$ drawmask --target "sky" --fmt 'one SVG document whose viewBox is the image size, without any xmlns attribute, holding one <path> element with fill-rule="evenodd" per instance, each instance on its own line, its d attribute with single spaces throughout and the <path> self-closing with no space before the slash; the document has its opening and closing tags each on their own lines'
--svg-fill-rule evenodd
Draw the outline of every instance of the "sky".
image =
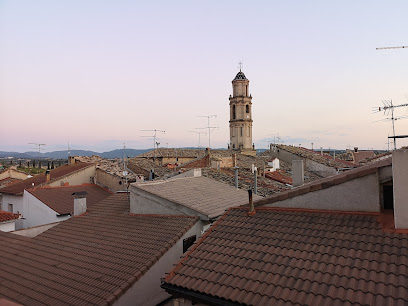
<svg viewBox="0 0 408 306">
<path fill-rule="evenodd" d="M 153 147 L 155 130 L 159 147 L 209 146 L 208 135 L 197 134 L 209 125 L 206 116 L 217 115 L 210 118 L 212 148 L 226 147 L 229 140 L 229 95 L 233 93 L 231 82 L 239 70 L 238 63 L 243 62 L 242 70 L 250 81 L 249 89 L 252 96 L 253 138 L 256 148 L 266 148 L 271 141 L 310 148 L 333 148 L 388 149 L 388 136 L 392 134 L 392 123 L 384 112 L 372 114 L 372 109 L 383 105 L 383 100 L 392 100 L 395 105 L 408 103 L 408 49 L 375 50 L 379 47 L 407 46 L 408 1 L 181 1 L 99 1 L 80 0 L 60 1 L 0 0 L 0 150 L 24 152 L 34 149 L 29 143 L 43 143 L 45 151 L 64 150 L 70 144 L 71 149 L 86 149 L 101 152 L 122 148 L 144 149 Z M 408 135 L 408 120 L 395 120 L 396 135 Z M 401 107 L 394 110 L 397 117 L 408 115 L 408 107 Z M 397 147 L 408 145 L 408 140 L 397 140 Z"/>
</svg>

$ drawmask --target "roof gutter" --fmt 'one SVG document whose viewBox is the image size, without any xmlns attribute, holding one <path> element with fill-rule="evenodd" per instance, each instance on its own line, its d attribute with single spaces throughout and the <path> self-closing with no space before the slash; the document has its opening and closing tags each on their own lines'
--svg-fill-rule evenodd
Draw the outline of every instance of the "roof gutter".
<svg viewBox="0 0 408 306">
<path fill-rule="evenodd" d="M 167 291 L 170 294 L 177 297 L 181 297 L 192 300 L 195 302 L 200 302 L 209 305 L 230 306 L 234 306 L 242 304 L 240 303 L 234 303 L 231 301 L 226 300 L 221 298 L 217 298 L 212 296 L 200 293 L 180 287 L 165 283 L 162 282 L 161 287 Z"/>
</svg>

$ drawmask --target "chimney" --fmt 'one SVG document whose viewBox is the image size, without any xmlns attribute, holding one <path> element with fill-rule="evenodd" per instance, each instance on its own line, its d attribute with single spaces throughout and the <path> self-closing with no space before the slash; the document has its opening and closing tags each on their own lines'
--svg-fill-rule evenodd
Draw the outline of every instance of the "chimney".
<svg viewBox="0 0 408 306">
<path fill-rule="evenodd" d="M 293 160 L 292 163 L 292 171 L 293 187 L 295 187 L 300 186 L 304 184 L 304 169 L 303 160 Z"/>
<path fill-rule="evenodd" d="M 254 205 L 253 200 L 252 190 L 249 189 L 248 191 L 249 201 L 249 210 L 248 215 L 251 216 L 255 214 L 255 209 Z"/>
<path fill-rule="evenodd" d="M 358 151 L 358 147 L 354 147 L 354 152 L 357 153 Z"/>
<path fill-rule="evenodd" d="M 75 216 L 80 215 L 87 211 L 86 198 L 87 192 L 85 191 L 81 191 L 79 192 L 75 192 L 71 194 L 74 196 L 74 211 L 73 215 Z"/>
<path fill-rule="evenodd" d="M 75 156 L 69 156 L 68 159 L 68 165 L 74 165 L 75 163 Z"/>
<path fill-rule="evenodd" d="M 205 154 L 208 155 L 212 154 L 210 152 L 210 148 L 208 147 L 207 146 Z"/>
<path fill-rule="evenodd" d="M 50 177 L 50 170 L 46 170 L 45 174 L 46 178 L 46 182 L 50 182 L 51 178 Z"/>
</svg>

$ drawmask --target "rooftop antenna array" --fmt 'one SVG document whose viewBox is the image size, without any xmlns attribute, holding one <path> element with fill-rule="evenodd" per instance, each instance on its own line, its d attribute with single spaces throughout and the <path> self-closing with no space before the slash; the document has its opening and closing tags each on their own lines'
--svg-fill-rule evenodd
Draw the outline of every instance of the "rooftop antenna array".
<svg viewBox="0 0 408 306">
<path fill-rule="evenodd" d="M 195 128 L 198 129 L 208 129 L 209 143 L 209 148 L 211 148 L 211 132 L 215 129 L 219 129 L 219 127 L 216 127 L 210 126 L 210 118 L 214 117 L 215 118 L 218 116 L 216 115 L 206 115 L 202 116 L 198 116 L 198 117 L 202 117 L 207 118 L 207 127 L 203 128 Z"/>
<path fill-rule="evenodd" d="M 164 133 L 165 135 L 166 131 L 165 130 L 161 130 L 155 129 L 153 130 L 142 130 L 140 131 L 149 132 L 153 132 L 155 133 L 151 136 L 143 136 L 141 137 L 146 137 L 153 138 L 153 150 L 154 156 L 153 158 L 155 163 L 155 154 L 156 144 L 158 144 L 160 143 L 156 142 L 157 134 L 157 132 Z M 158 149 L 158 145 L 157 146 Z"/>
<path fill-rule="evenodd" d="M 190 132 L 198 134 L 198 148 L 201 148 L 200 144 L 201 134 L 207 135 L 207 132 L 192 131 L 188 131 Z"/>
<path fill-rule="evenodd" d="M 70 147 L 69 140 L 68 143 L 68 148 L 67 146 L 68 151 L 67 149 L 68 158 L 68 160 L 70 155 L 71 151 L 70 153 L 71 148 Z"/>
<path fill-rule="evenodd" d="M 394 110 L 395 108 L 408 106 L 408 102 L 407 104 L 393 105 L 392 100 L 386 101 L 388 100 L 383 100 L 383 106 L 373 108 L 373 113 L 377 113 L 383 111 L 386 116 L 389 116 L 391 112 L 391 117 L 376 121 L 374 122 L 382 121 L 386 121 L 391 120 L 392 122 L 393 136 L 388 138 L 393 138 L 394 146 L 394 150 L 396 150 L 396 138 L 399 137 L 395 135 L 395 121 L 397 120 L 404 119 L 408 118 L 408 116 L 403 116 L 395 117 L 394 114 Z"/>
<path fill-rule="evenodd" d="M 393 46 L 389 47 L 379 47 L 375 49 L 377 50 L 392 49 L 407 48 L 408 48 L 408 46 Z"/>
<path fill-rule="evenodd" d="M 33 149 L 37 150 L 38 148 L 38 157 L 40 160 L 41 152 L 42 151 L 46 150 L 45 149 L 41 147 L 46 146 L 46 144 L 36 143 L 29 143 L 27 144 L 33 145 L 36 147 Z"/>
</svg>

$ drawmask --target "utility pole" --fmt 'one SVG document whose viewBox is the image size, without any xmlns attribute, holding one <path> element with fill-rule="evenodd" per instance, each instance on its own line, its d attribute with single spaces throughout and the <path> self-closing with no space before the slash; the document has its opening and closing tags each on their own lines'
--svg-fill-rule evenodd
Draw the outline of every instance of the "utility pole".
<svg viewBox="0 0 408 306">
<path fill-rule="evenodd" d="M 208 129 L 209 143 L 209 148 L 211 148 L 211 133 L 212 129 L 216 129 L 218 127 L 211 127 L 210 124 L 210 118 L 215 117 L 216 119 L 217 115 L 207 115 L 205 116 L 199 116 L 197 117 L 202 117 L 207 118 L 208 122 L 207 127 L 205 128 L 196 128 L 199 129 Z"/>
</svg>

